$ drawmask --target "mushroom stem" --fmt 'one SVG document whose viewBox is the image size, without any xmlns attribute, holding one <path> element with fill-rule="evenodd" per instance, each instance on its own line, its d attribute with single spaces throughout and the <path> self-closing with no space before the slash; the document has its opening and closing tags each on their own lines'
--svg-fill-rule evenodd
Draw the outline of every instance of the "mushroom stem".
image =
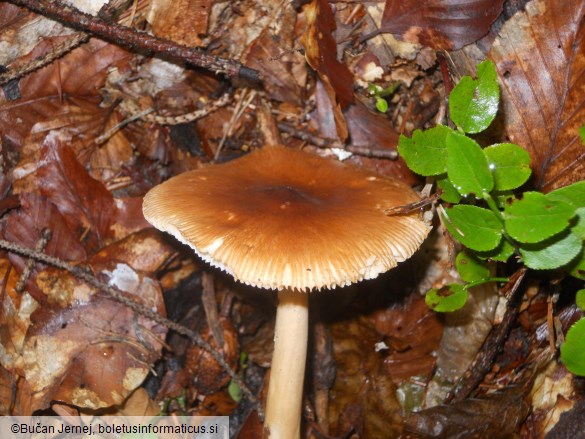
<svg viewBox="0 0 585 439">
<path fill-rule="evenodd" d="M 270 375 L 264 429 L 264 437 L 272 439 L 300 439 L 300 427 L 308 334 L 308 293 L 285 290 L 278 293 L 279 301 L 277 309 L 275 333 L 275 344 Z"/>
</svg>

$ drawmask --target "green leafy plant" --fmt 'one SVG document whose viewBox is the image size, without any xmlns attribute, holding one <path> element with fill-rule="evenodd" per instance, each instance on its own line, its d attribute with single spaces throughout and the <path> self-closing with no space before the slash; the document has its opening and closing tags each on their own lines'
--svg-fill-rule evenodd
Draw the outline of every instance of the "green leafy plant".
<svg viewBox="0 0 585 439">
<path fill-rule="evenodd" d="M 536 270 L 551 270 L 562 269 L 581 279 L 585 279 L 585 259 L 583 245 L 585 238 L 585 180 L 545 194 L 534 191 L 519 191 L 531 175 L 530 156 L 524 149 L 512 143 L 500 143 L 483 148 L 467 134 L 477 134 L 487 129 L 496 116 L 499 103 L 499 88 L 494 64 L 488 60 L 478 66 L 477 78 L 464 77 L 450 94 L 449 105 L 451 119 L 456 129 L 440 125 L 425 131 L 416 130 L 410 138 L 401 135 L 397 149 L 411 170 L 419 174 L 435 179 L 443 201 L 452 204 L 447 208 L 438 206 L 442 222 L 451 235 L 466 248 L 457 256 L 456 267 L 465 284 L 449 285 L 441 290 L 430 290 L 426 297 L 427 304 L 436 311 L 445 312 L 457 310 L 466 303 L 469 288 L 486 282 L 503 281 L 508 279 L 491 277 L 488 260 L 503 262 L 515 256 L 527 267 Z M 571 371 L 585 375 L 585 358 L 582 347 L 585 343 L 585 318 L 570 329 L 560 357 Z M 580 136 L 585 139 L 585 129 L 580 129 Z"/>
<path fill-rule="evenodd" d="M 392 96 L 398 88 L 401 83 L 397 81 L 384 88 L 380 86 L 371 83 L 368 87 L 368 91 L 370 95 L 374 97 L 375 101 L 375 105 L 377 110 L 383 113 L 387 112 L 388 108 L 388 102 L 386 99 Z"/>
</svg>

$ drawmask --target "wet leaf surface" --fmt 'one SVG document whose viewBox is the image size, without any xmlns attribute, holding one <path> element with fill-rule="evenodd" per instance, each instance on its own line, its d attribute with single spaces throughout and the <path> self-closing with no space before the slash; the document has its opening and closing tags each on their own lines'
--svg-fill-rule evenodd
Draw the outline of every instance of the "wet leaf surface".
<svg viewBox="0 0 585 439">
<path fill-rule="evenodd" d="M 474 0 L 463 3 L 453 0 L 410 0 L 398 2 L 391 0 L 386 0 L 381 30 L 399 36 L 407 41 L 426 45 L 435 49 L 441 49 L 456 50 L 467 44 L 476 41 L 487 33 L 491 25 L 501 12 L 504 1 Z"/>
<path fill-rule="evenodd" d="M 585 151 L 579 139 L 578 130 L 585 118 L 585 108 L 582 104 L 585 79 L 585 30 L 583 18 L 585 11 L 582 3 L 569 1 L 559 2 L 536 0 L 526 4 L 526 11 L 519 12 L 503 26 L 489 53 L 489 57 L 496 63 L 502 87 L 502 107 L 507 134 L 511 141 L 527 149 L 531 156 L 534 173 L 534 185 L 545 193 L 585 178 Z"/>
</svg>

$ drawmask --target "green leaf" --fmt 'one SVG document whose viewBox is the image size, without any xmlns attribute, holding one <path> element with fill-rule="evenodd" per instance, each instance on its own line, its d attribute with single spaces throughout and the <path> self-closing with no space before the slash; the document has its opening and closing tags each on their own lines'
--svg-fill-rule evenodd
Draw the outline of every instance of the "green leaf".
<svg viewBox="0 0 585 439">
<path fill-rule="evenodd" d="M 582 241 L 568 230 L 567 230 L 544 241 L 533 244 L 523 244 L 519 247 L 519 251 L 526 266 L 530 268 L 538 270 L 549 269 L 555 269 L 568 264 L 580 254 L 582 247 Z"/>
<path fill-rule="evenodd" d="M 585 376 L 585 349 L 583 348 L 585 345 L 585 319 L 579 319 L 568 331 L 565 339 L 565 343 L 561 346 L 561 360 L 567 369 L 575 375 Z"/>
<path fill-rule="evenodd" d="M 582 310 L 585 310 L 585 289 L 580 289 L 582 290 L 577 291 L 576 296 L 576 300 L 575 300 L 577 307 L 578 307 Z"/>
<path fill-rule="evenodd" d="M 448 178 L 449 177 L 445 174 L 441 177 L 437 178 L 436 182 L 438 187 L 443 191 L 441 195 L 441 199 L 449 203 L 457 204 L 461 200 L 461 196 L 452 184 Z"/>
<path fill-rule="evenodd" d="M 460 194 L 465 195 L 472 193 L 481 199 L 483 192 L 489 192 L 493 189 L 494 181 L 486 157 L 481 148 L 475 141 L 459 133 L 451 132 L 446 136 L 447 154 L 447 172 L 450 180 Z"/>
<path fill-rule="evenodd" d="M 375 105 L 377 110 L 383 113 L 387 112 L 388 108 L 388 102 L 384 99 L 380 97 L 376 97 L 375 101 L 376 101 Z"/>
<path fill-rule="evenodd" d="M 551 192 L 546 195 L 550 199 L 559 200 L 571 203 L 577 208 L 581 207 L 585 207 L 585 180 L 558 189 Z"/>
<path fill-rule="evenodd" d="M 539 192 L 524 192 L 523 198 L 505 206 L 504 213 L 505 224 L 506 230 L 511 237 L 516 240 L 523 243 L 536 243 L 544 240 L 562 231 L 568 227 L 570 219 L 575 215 L 575 207 L 571 204 L 564 201 L 552 199 L 545 195 Z"/>
<path fill-rule="evenodd" d="M 478 258 L 483 259 L 490 259 L 494 261 L 505 262 L 514 254 L 515 250 L 512 244 L 506 239 L 502 239 L 499 245 L 494 249 L 489 251 L 479 252 L 475 252 Z"/>
<path fill-rule="evenodd" d="M 571 227 L 571 231 L 582 240 L 585 240 L 585 207 L 576 209 L 576 215 L 572 222 Z"/>
<path fill-rule="evenodd" d="M 439 291 L 432 289 L 427 292 L 425 299 L 427 306 L 437 312 L 450 312 L 455 311 L 463 307 L 467 301 L 468 297 L 467 289 L 462 285 L 452 284 L 447 287 L 443 288 Z"/>
<path fill-rule="evenodd" d="M 487 158 L 489 166 L 494 179 L 494 189 L 497 191 L 504 191 L 514 189 L 519 187 L 526 182 L 531 174 L 530 163 L 530 156 L 528 152 L 520 147 L 510 143 L 501 143 L 485 148 L 483 151 Z"/>
<path fill-rule="evenodd" d="M 579 128 L 579 133 L 581 140 L 584 146 L 585 144 L 585 125 Z"/>
<path fill-rule="evenodd" d="M 492 197 L 494 200 L 497 206 L 500 210 L 504 209 L 505 206 L 509 204 L 515 199 L 515 195 L 513 191 L 509 190 L 511 191 L 493 192 L 491 193 Z"/>
<path fill-rule="evenodd" d="M 462 280 L 469 283 L 490 278 L 490 271 L 485 262 L 482 261 L 462 250 L 457 256 L 455 262 L 456 268 Z"/>
<path fill-rule="evenodd" d="M 443 219 L 444 224 L 453 237 L 472 250 L 481 251 L 488 251 L 496 248 L 501 241 L 502 231 L 502 226 L 495 213 L 489 210 L 474 206 L 466 205 L 458 205 L 446 210 Z"/>
<path fill-rule="evenodd" d="M 243 397 L 243 392 L 241 388 L 236 382 L 232 380 L 229 384 L 228 387 L 228 393 L 233 400 L 237 403 L 240 402 Z"/>
<path fill-rule="evenodd" d="M 464 76 L 459 83 L 452 91 L 449 97 L 449 106 L 451 118 L 455 124 L 467 133 L 477 133 L 486 129 L 492 122 L 498 110 L 499 98 L 499 89 L 497 81 L 497 74 L 493 62 L 487 60 L 478 65 L 477 81 L 468 76 Z"/>
<path fill-rule="evenodd" d="M 442 174 L 446 172 L 446 135 L 453 130 L 443 125 L 438 125 L 426 131 L 415 130 L 411 139 L 401 135 L 399 139 L 398 149 L 399 153 L 405 160 L 409 168 L 420 175 L 429 176 Z"/>
</svg>

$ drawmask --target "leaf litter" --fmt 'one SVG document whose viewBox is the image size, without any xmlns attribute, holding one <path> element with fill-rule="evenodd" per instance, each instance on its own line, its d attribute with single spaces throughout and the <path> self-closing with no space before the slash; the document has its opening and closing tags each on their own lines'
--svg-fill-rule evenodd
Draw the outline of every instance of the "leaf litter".
<svg viewBox="0 0 585 439">
<path fill-rule="evenodd" d="M 453 51 L 480 52 L 496 62 L 503 99 L 497 120 L 504 129 L 500 141 L 514 141 L 531 154 L 535 188 L 548 191 L 583 179 L 585 154 L 577 132 L 582 124 L 583 8 L 578 2 L 556 7 L 550 0 L 533 0 L 506 21 L 501 14 L 503 2 L 475 1 L 466 14 L 449 0 L 377 3 L 341 2 L 218 2 L 182 0 L 170 8 L 165 2 L 143 0 L 115 12 L 121 22 L 220 57 L 238 59 L 259 72 L 265 87 L 253 93 L 244 81 L 231 81 L 93 38 L 42 67 L 4 85 L 0 105 L 1 237 L 71 263 L 202 336 L 259 396 L 271 348 L 270 298 L 265 294 L 244 298 L 242 287 L 218 273 L 215 282 L 218 314 L 203 312 L 201 278 L 203 269 L 182 247 L 149 228 L 141 213 L 141 196 L 154 185 L 177 173 L 236 157 L 270 139 L 340 157 L 384 175 L 395 175 L 413 185 L 422 183 L 400 160 L 389 160 L 400 136 L 445 120 L 446 59 L 434 56 L 433 49 L 453 52 L 452 75 L 468 73 Z M 439 224 L 435 236 L 412 261 L 378 281 L 348 289 L 330 310 L 323 296 L 314 318 L 320 325 L 312 355 L 325 366 L 307 388 L 306 437 L 413 437 L 512 437 L 559 436 L 565 418 L 576 424 L 583 397 L 576 380 L 552 359 L 548 343 L 556 316 L 547 301 L 546 284 L 533 280 L 527 288 L 512 334 L 471 400 L 444 405 L 457 380 L 466 374 L 489 331 L 500 322 L 506 302 L 493 287 L 482 286 L 467 307 L 453 315 L 439 316 L 427 308 L 419 293 L 458 281 L 453 266 L 456 249 Z M 255 437 L 262 424 L 250 400 L 234 401 L 227 390 L 233 379 L 212 355 L 154 320 L 112 299 L 73 274 L 7 251 L 0 255 L 3 282 L 0 342 L 0 408 L 3 414 L 30 414 L 36 410 L 116 410 L 123 414 L 156 413 L 159 402 L 167 412 L 233 415 L 233 436 Z M 4 63 L 9 70 L 28 65 L 73 38 L 67 28 L 6 3 L 0 6 L 0 46 L 10 49 Z M 400 86 L 387 100 L 388 112 L 380 114 L 367 90 L 369 83 L 385 88 L 398 79 Z M 227 93 L 227 104 L 191 122 L 181 118 L 205 108 Z M 225 344 L 219 349 L 214 338 L 221 327 Z M 560 316 L 567 305 L 561 301 L 557 311 Z"/>
</svg>

